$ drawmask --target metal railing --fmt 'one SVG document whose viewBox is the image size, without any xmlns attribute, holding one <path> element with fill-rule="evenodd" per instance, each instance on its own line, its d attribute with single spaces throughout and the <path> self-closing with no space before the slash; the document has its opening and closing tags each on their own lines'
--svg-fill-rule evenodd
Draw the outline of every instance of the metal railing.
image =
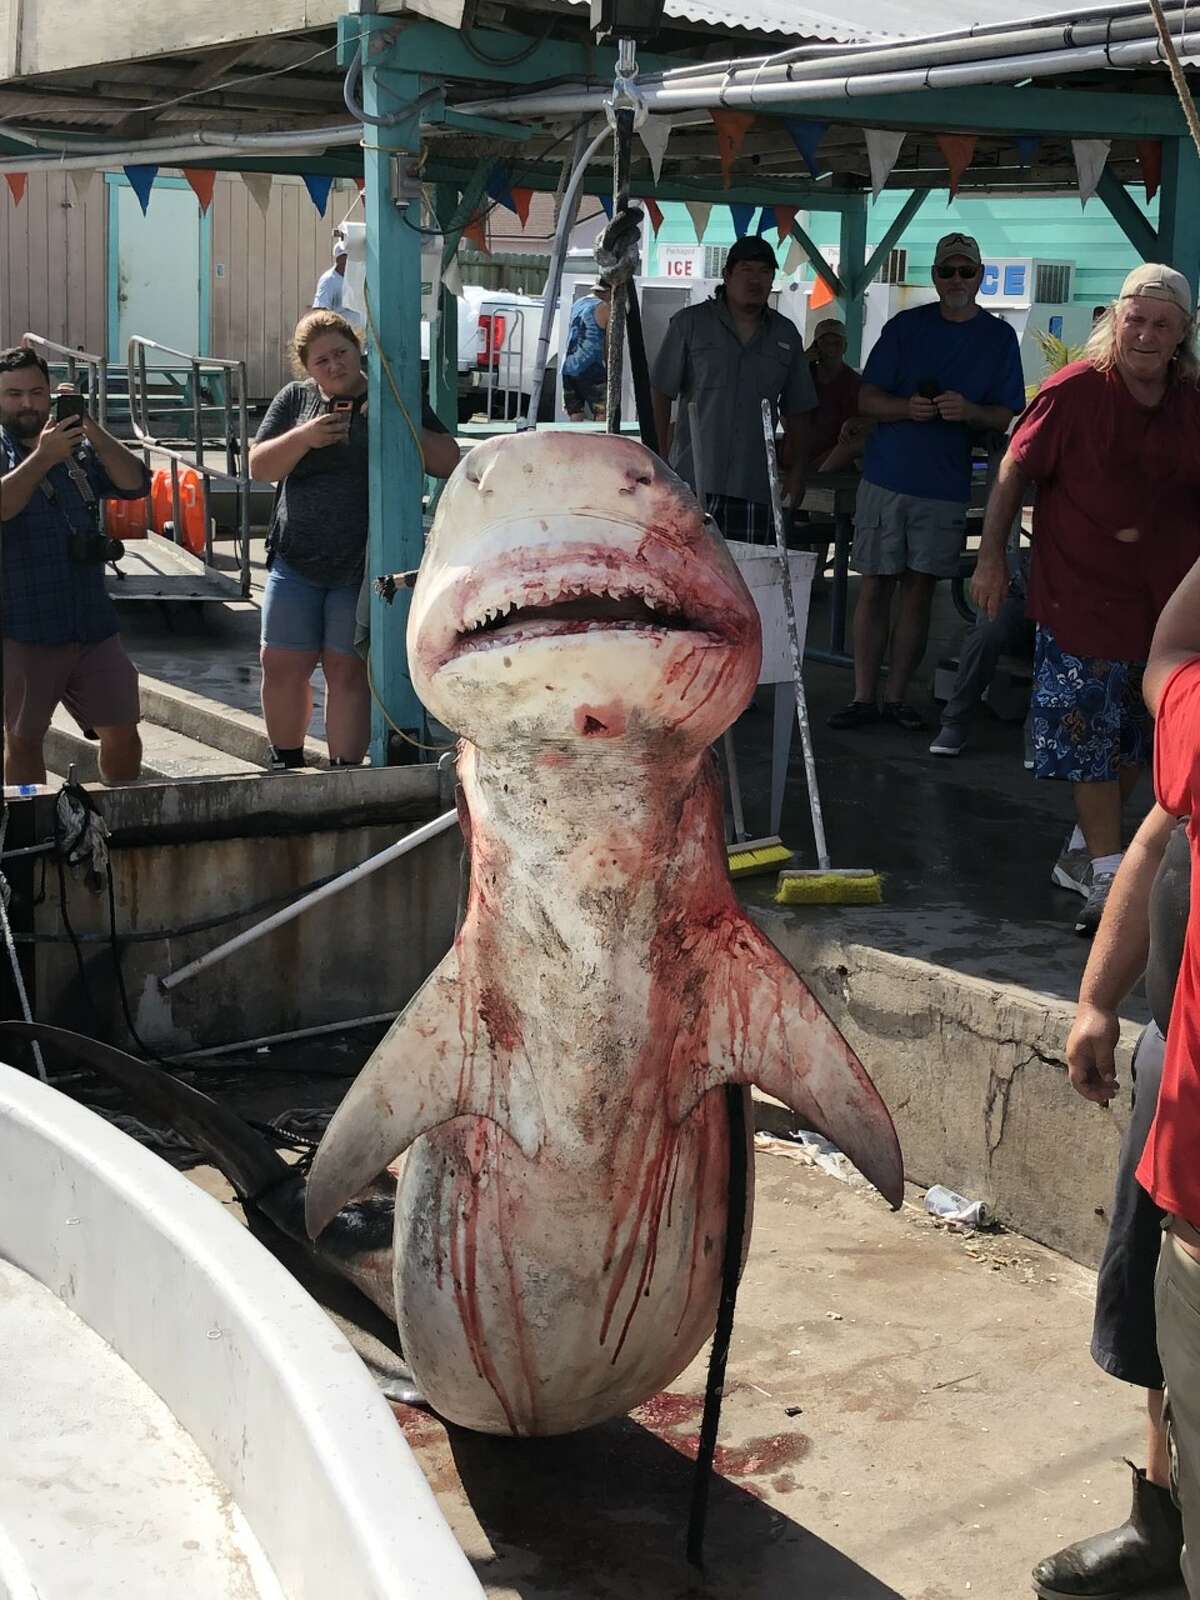
<svg viewBox="0 0 1200 1600">
<path fill-rule="evenodd" d="M 506 319 L 505 335 L 499 350 L 492 350 L 490 335 L 487 353 L 486 382 L 486 415 L 489 421 L 493 420 L 496 398 L 500 396 L 503 422 L 513 420 L 521 415 L 522 387 L 525 347 L 525 318 L 523 310 L 506 304 L 500 314 Z M 482 310 L 486 315 L 488 308 L 485 301 Z"/>
<path fill-rule="evenodd" d="M 201 481 L 201 501 L 204 529 L 204 565 L 213 567 L 213 525 L 211 513 L 211 479 L 218 478 L 232 480 L 237 497 L 241 595 L 250 597 L 250 542 L 251 480 L 249 476 L 249 434 L 246 362 L 194 355 L 173 349 L 137 334 L 129 339 L 127 360 L 129 415 L 134 439 L 149 467 L 152 454 L 165 457 L 169 464 L 175 541 L 181 542 L 180 468 L 195 470 Z M 190 453 L 174 435 L 168 446 L 151 425 L 154 416 L 163 414 L 152 405 L 151 375 L 186 373 L 184 395 L 191 417 Z M 218 469 L 205 462 L 206 449 L 225 447 L 225 467 Z M 215 412 L 221 416 L 220 436 L 206 435 L 205 422 Z M 220 399 L 206 400 L 205 395 L 219 389 Z M 155 356 L 170 358 L 164 363 L 147 358 Z M 179 416 L 180 407 L 171 407 L 171 415 Z"/>
<path fill-rule="evenodd" d="M 51 366 L 65 368 L 67 382 L 81 391 L 87 400 L 89 410 L 104 428 L 108 426 L 108 365 L 105 357 L 54 342 L 27 330 L 22 337 L 22 344 L 38 353 Z M 86 381 L 80 382 L 81 375 Z"/>
</svg>

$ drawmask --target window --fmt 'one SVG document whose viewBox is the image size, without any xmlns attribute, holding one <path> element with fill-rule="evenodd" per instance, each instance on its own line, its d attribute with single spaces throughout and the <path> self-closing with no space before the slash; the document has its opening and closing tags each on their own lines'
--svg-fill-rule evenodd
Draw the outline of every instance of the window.
<svg viewBox="0 0 1200 1600">
<path fill-rule="evenodd" d="M 1036 271 L 1034 302 L 1042 304 L 1064 304 L 1070 301 L 1072 289 L 1072 266 L 1068 263 L 1038 264 Z"/>
<path fill-rule="evenodd" d="M 907 250 L 903 248 L 894 248 L 890 252 L 886 260 L 877 272 L 874 282 L 892 285 L 902 284 L 906 281 L 907 271 Z"/>
</svg>

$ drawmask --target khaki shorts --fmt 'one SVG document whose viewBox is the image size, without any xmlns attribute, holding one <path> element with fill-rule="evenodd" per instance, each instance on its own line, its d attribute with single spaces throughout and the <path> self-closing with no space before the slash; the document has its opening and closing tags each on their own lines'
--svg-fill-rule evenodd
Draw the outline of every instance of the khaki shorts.
<svg viewBox="0 0 1200 1600">
<path fill-rule="evenodd" d="M 1164 1415 L 1167 1423 L 1173 1492 L 1182 1514 L 1185 1545 L 1181 1566 L 1190 1597 L 1200 1598 L 1200 1262 L 1188 1253 L 1171 1234 L 1170 1218 L 1166 1219 L 1155 1285 L 1155 1298 L 1158 1346 L 1165 1378 L 1166 1396 Z"/>
<path fill-rule="evenodd" d="M 851 563 L 861 575 L 895 576 L 910 570 L 941 578 L 957 577 L 964 540 L 967 504 L 895 493 L 863 480 L 858 489 Z"/>
<path fill-rule="evenodd" d="M 124 650 L 118 633 L 98 643 L 44 646 L 3 639 L 5 728 L 12 736 L 39 741 L 45 738 L 56 706 L 61 702 L 84 730 L 136 725 L 141 717 L 137 671 Z"/>
</svg>

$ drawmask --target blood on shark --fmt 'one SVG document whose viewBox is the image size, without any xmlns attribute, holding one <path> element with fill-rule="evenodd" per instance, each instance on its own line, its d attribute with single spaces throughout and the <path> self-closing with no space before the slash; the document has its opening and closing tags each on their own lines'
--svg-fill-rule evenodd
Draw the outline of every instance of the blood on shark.
<svg viewBox="0 0 1200 1600">
<path fill-rule="evenodd" d="M 307 1217 L 313 1235 L 405 1151 L 397 1197 L 394 1254 L 395 1311 L 406 1358 L 428 1401 L 446 1418 L 485 1432 L 553 1435 L 625 1412 L 670 1383 L 710 1336 L 716 1319 L 728 1197 L 729 1125 L 722 1085 L 760 1085 L 837 1143 L 894 1206 L 902 1199 L 902 1164 L 892 1122 L 863 1068 L 796 973 L 740 910 L 728 878 L 719 790 L 709 747 L 746 705 L 757 681 L 761 648 L 757 613 L 735 565 L 685 485 L 639 443 L 610 436 L 538 433 L 488 441 L 463 461 L 443 493 L 411 604 L 407 644 L 413 682 L 429 710 L 460 736 L 461 816 L 471 855 L 466 913 L 453 947 L 378 1047 L 331 1123 L 308 1178 Z"/>
</svg>

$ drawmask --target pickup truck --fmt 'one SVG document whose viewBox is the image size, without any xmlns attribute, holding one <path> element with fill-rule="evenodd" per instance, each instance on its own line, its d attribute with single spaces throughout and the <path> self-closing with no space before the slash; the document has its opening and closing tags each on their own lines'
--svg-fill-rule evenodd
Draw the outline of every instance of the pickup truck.
<svg viewBox="0 0 1200 1600">
<path fill-rule="evenodd" d="M 544 297 L 466 285 L 457 301 L 459 421 L 467 421 L 478 415 L 511 420 L 526 412 L 531 391 Z M 551 327 L 547 373 L 538 420 L 550 420 L 554 414 L 559 336 L 559 313 L 556 309 Z M 429 354 L 429 323 L 422 320 L 422 364 L 427 369 Z"/>
</svg>

